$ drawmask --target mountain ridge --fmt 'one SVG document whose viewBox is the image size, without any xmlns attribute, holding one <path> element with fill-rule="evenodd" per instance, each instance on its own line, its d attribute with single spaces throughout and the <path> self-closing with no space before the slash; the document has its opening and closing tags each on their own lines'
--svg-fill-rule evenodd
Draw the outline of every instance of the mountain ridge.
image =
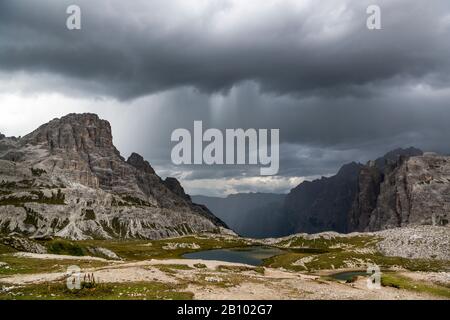
<svg viewBox="0 0 450 320">
<path fill-rule="evenodd" d="M 299 233 L 314 233 L 330 231 L 343 233 L 375 231 L 411 225 L 448 225 L 450 209 L 450 157 L 429 153 L 424 153 L 419 149 L 411 147 L 395 149 L 376 159 L 363 164 L 355 162 L 344 164 L 335 175 L 321 178 L 311 181 L 305 181 L 295 187 L 274 205 L 267 198 L 274 194 L 263 194 L 258 200 L 258 194 L 237 194 L 222 198 L 194 196 L 195 201 L 204 204 L 243 235 L 258 237 L 276 237 Z M 250 210 L 243 201 L 239 202 L 233 200 L 246 197 L 254 199 Z"/>
<path fill-rule="evenodd" d="M 109 122 L 101 119 L 96 114 L 69 114 L 63 117 L 54 119 L 19 139 L 3 138 L 0 142 L 0 184 L 0 233 L 17 232 L 32 236 L 59 236 L 74 239 L 97 238 L 143 238 L 154 239 L 200 232 L 226 232 L 227 225 L 212 214 L 207 208 L 193 204 L 188 197 L 171 189 L 154 171 L 150 164 L 135 152 L 125 161 L 113 143 L 112 131 Z M 170 178 L 172 185 L 176 184 L 174 178 Z M 56 201 L 51 199 L 57 196 L 61 197 Z"/>
<path fill-rule="evenodd" d="M 375 231 L 404 226 L 413 224 L 418 225 L 426 224 L 441 225 L 448 225 L 450 206 L 450 157 L 442 156 L 432 153 L 424 153 L 419 149 L 411 147 L 405 149 L 399 148 L 391 151 L 379 158 L 369 161 L 365 165 L 354 162 L 343 166 L 336 175 L 329 177 L 303 183 L 292 189 L 286 198 L 284 209 L 292 226 L 290 233 L 304 232 L 311 233 L 330 231 L 345 233 L 360 231 Z"/>
</svg>

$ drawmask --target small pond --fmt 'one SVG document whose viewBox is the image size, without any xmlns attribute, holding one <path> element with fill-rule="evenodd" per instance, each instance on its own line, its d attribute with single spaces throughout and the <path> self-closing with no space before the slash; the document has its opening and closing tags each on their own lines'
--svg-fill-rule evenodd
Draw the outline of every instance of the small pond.
<svg viewBox="0 0 450 320">
<path fill-rule="evenodd" d="M 332 278 L 337 280 L 344 281 L 351 281 L 354 277 L 359 276 L 369 276 L 369 274 L 365 271 L 349 271 L 345 272 L 342 272 L 330 275 Z"/>
<path fill-rule="evenodd" d="M 182 257 L 189 259 L 215 260 L 228 262 L 248 264 L 251 265 L 258 266 L 262 264 L 264 259 L 266 259 L 284 253 L 285 251 L 276 248 L 259 246 L 252 246 L 254 247 L 224 249 L 208 250 L 184 254 Z"/>
</svg>

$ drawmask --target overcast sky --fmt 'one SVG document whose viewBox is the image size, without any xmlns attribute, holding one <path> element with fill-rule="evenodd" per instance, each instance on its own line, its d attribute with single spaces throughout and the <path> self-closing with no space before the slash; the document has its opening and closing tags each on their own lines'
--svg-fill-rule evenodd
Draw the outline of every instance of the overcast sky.
<svg viewBox="0 0 450 320">
<path fill-rule="evenodd" d="M 427 150 L 450 154 L 450 1 L 446 0 L 352 0 L 317 1 L 313 0 L 162 0 L 158 1 L 86 0 L 0 0 L 0 132 L 9 135 L 23 135 L 55 117 L 71 112 L 94 112 L 111 122 L 116 145 L 125 157 L 135 150 L 147 158 L 161 176 L 177 176 L 190 194 L 223 195 L 236 192 L 262 191 L 287 192 L 301 181 L 335 173 L 342 164 L 355 160 L 363 162 L 381 155 L 394 148 L 414 146 Z M 193 129 L 193 120 L 203 120 L 205 128 L 280 128 L 280 174 L 272 177 L 260 177 L 258 168 L 227 166 L 173 166 L 170 159 L 170 133 L 177 128 Z M 71 4 L 80 5 L 82 12 L 82 30 L 72 31 L 66 29 L 66 7 Z M 371 3 L 381 6 L 382 30 L 368 30 L 366 9 Z"/>
</svg>

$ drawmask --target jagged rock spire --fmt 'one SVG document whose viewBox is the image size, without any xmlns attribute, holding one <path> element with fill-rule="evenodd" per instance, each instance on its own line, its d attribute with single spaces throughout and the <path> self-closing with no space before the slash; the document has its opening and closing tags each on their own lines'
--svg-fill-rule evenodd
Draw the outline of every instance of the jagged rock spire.
<svg viewBox="0 0 450 320">
<path fill-rule="evenodd" d="M 137 169 L 150 174 L 155 174 L 154 170 L 151 166 L 148 161 L 144 160 L 142 156 L 138 154 L 133 152 L 130 156 L 127 161 L 127 163 L 131 165 Z"/>
</svg>

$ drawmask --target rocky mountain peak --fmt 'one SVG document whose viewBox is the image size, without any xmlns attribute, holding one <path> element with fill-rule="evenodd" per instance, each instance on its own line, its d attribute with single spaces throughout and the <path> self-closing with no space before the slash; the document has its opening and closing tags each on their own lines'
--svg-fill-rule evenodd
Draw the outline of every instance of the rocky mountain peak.
<svg viewBox="0 0 450 320">
<path fill-rule="evenodd" d="M 177 195 L 185 199 L 186 199 L 190 200 L 190 196 L 185 193 L 184 189 L 176 178 L 172 177 L 167 177 L 164 181 L 164 185 L 170 190 Z"/>
<path fill-rule="evenodd" d="M 335 176 L 324 178 L 310 182 L 304 182 L 295 188 L 287 195 L 285 203 L 285 211 L 294 228 L 293 232 L 318 232 L 328 230 L 343 232 L 374 230 L 405 225 L 409 223 L 430 223 L 432 216 L 436 224 L 444 224 L 448 219 L 445 213 L 447 204 L 443 204 L 442 195 L 448 194 L 448 188 L 446 179 L 448 168 L 439 156 L 425 157 L 420 149 L 411 147 L 392 150 L 381 157 L 364 165 L 354 162 L 342 166 Z M 427 208 L 423 205 L 417 204 L 415 199 L 422 199 L 426 197 L 433 198 L 432 204 L 440 203 L 434 208 Z"/>
<path fill-rule="evenodd" d="M 113 144 L 112 130 L 109 122 L 101 119 L 96 114 L 70 114 L 61 118 L 53 119 L 18 141 L 7 138 L 0 141 L 0 192 L 0 234 L 15 232 L 28 236 L 55 236 L 73 239 L 93 239 L 125 238 L 156 239 L 205 232 L 219 232 L 227 226 L 206 208 L 192 203 L 177 180 L 169 178 L 164 183 L 146 160 L 135 152 L 126 162 Z"/>
<path fill-rule="evenodd" d="M 385 169 L 387 165 L 397 165 L 397 162 L 402 161 L 410 157 L 423 155 L 423 151 L 419 149 L 412 147 L 408 147 L 410 148 L 398 148 L 391 151 L 385 154 L 384 156 L 377 159 L 375 161 L 376 166 L 381 170 Z"/>
<path fill-rule="evenodd" d="M 6 136 L 0 133 L 0 140 L 4 139 Z"/>
<path fill-rule="evenodd" d="M 138 154 L 133 152 L 130 156 L 127 161 L 127 163 L 131 165 L 137 169 L 150 174 L 155 174 L 154 170 L 151 166 L 148 161 L 145 160 L 142 156 Z"/>
<path fill-rule="evenodd" d="M 419 150 L 414 148 L 396 150 L 387 154 L 394 157 L 388 158 L 384 167 L 366 167 L 361 171 L 358 184 L 358 192 L 354 201 L 349 217 L 350 226 L 353 231 L 370 231 L 415 224 L 447 225 L 449 220 L 448 215 L 450 205 L 448 201 L 450 192 L 449 176 L 450 169 L 448 157 L 435 154 L 423 153 Z"/>
<path fill-rule="evenodd" d="M 354 162 L 350 162 L 352 163 L 345 164 L 340 168 L 337 174 L 339 176 L 356 176 L 359 172 L 362 167 L 362 165 L 358 163 Z"/>
<path fill-rule="evenodd" d="M 108 121 L 100 119 L 98 115 L 89 113 L 79 114 L 72 113 L 60 118 L 56 118 L 48 123 L 43 125 L 33 132 L 22 139 L 24 143 L 39 144 L 43 144 L 52 150 L 57 149 L 63 149 L 75 151 L 83 151 L 88 153 L 96 149 L 107 149 L 112 151 L 117 154 L 119 153 L 113 144 L 111 125 Z"/>
</svg>

